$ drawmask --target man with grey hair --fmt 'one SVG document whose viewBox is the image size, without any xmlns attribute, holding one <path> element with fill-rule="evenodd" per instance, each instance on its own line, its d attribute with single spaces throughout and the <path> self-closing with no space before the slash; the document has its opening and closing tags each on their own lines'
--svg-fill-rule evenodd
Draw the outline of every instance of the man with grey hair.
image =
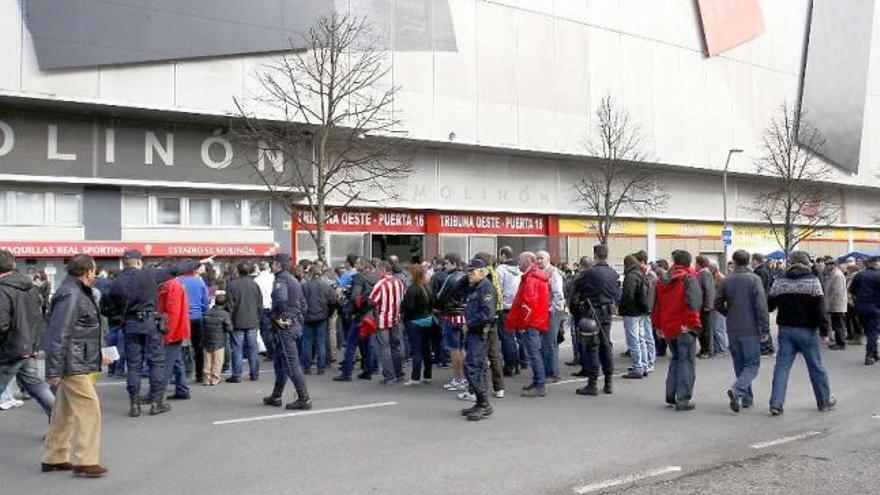
<svg viewBox="0 0 880 495">
<path fill-rule="evenodd" d="M 562 272 L 552 265 L 549 252 L 542 250 L 536 253 L 536 260 L 541 269 L 548 275 L 550 283 L 550 326 L 548 331 L 542 335 L 542 353 L 547 381 L 554 383 L 560 381 L 558 361 L 558 343 L 557 338 L 564 315 L 565 303 Z"/>
</svg>

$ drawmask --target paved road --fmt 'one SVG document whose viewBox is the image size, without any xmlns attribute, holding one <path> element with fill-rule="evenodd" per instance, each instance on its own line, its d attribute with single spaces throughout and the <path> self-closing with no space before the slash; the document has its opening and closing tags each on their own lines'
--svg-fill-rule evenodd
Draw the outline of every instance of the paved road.
<svg viewBox="0 0 880 495">
<path fill-rule="evenodd" d="M 824 351 L 834 393 L 840 400 L 838 411 L 817 413 L 803 362 L 794 365 L 785 416 L 770 419 L 766 413 L 773 359 L 765 359 L 755 388 L 758 408 L 735 415 L 728 410 L 724 393 L 733 378 L 729 357 L 698 362 L 697 411 L 676 414 L 663 403 L 666 360 L 661 360 L 651 378 L 633 382 L 616 380 L 615 395 L 584 398 L 573 393 L 579 382 L 561 383 L 550 388 L 546 399 L 524 399 L 517 394 L 526 377 L 517 377 L 508 383 L 509 397 L 495 401 L 495 415 L 487 421 L 471 424 L 457 415 L 464 404 L 442 388 L 438 378 L 433 385 L 410 388 L 369 383 L 331 384 L 330 375 L 308 377 L 317 414 L 264 418 L 286 412 L 260 405 L 260 398 L 271 390 L 272 372 L 263 373 L 260 382 L 194 388 L 194 400 L 175 404 L 172 413 L 156 417 L 127 418 L 127 397 L 121 381 L 102 382 L 99 389 L 104 413 L 103 460 L 111 474 L 102 480 L 72 480 L 64 473 L 40 474 L 38 470 L 45 419 L 34 404 L 0 414 L 0 486 L 14 487 L 16 493 L 94 494 L 99 493 L 149 494 L 208 493 L 213 495 L 262 493 L 359 494 L 457 493 L 462 494 L 563 494 L 617 491 L 624 493 L 864 493 L 878 485 L 864 473 L 880 459 L 880 411 L 880 369 L 861 365 L 861 347 L 841 352 Z M 783 443 L 760 446 L 779 439 L 789 439 Z M 627 363 L 618 357 L 621 372 Z"/>
</svg>

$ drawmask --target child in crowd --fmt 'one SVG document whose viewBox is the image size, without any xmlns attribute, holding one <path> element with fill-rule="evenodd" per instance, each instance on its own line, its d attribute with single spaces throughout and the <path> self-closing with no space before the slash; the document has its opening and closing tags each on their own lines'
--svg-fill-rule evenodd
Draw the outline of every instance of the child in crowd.
<svg viewBox="0 0 880 495">
<path fill-rule="evenodd" d="M 202 339 L 205 354 L 204 363 L 204 385 L 216 385 L 220 383 L 221 367 L 223 363 L 227 335 L 233 331 L 230 314 L 226 310 L 227 298 L 224 291 L 217 291 L 213 307 L 206 312 L 203 317 L 204 326 Z"/>
</svg>

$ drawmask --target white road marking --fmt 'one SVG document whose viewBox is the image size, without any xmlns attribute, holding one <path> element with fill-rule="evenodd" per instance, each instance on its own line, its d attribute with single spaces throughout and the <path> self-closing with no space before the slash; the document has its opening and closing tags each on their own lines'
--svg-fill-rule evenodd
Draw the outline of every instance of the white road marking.
<svg viewBox="0 0 880 495">
<path fill-rule="evenodd" d="M 554 383 L 549 383 L 545 385 L 547 386 L 552 386 L 565 384 L 574 383 L 584 382 L 588 380 L 585 378 L 579 378 L 577 379 L 561 380 L 561 381 Z"/>
<path fill-rule="evenodd" d="M 683 471 L 680 466 L 667 466 L 640 473 L 628 475 L 623 477 L 587 485 L 578 488 L 574 488 L 574 492 L 581 495 L 608 489 L 609 488 L 630 484 L 645 479 Z"/>
<path fill-rule="evenodd" d="M 880 419 L 880 413 L 872 415 L 872 418 L 875 419 Z"/>
<path fill-rule="evenodd" d="M 245 423 L 299 416 L 305 416 L 339 412 L 343 412 L 384 407 L 397 405 L 397 402 L 383 402 L 377 403 L 324 409 L 304 411 L 280 414 L 260 416 L 245 418 L 217 421 L 213 422 L 213 425 L 221 425 Z"/>
<path fill-rule="evenodd" d="M 822 434 L 822 432 L 814 431 L 810 431 L 795 436 L 785 437 L 760 443 L 752 444 L 750 447 L 754 449 L 761 449 L 783 444 L 805 439 Z"/>
</svg>

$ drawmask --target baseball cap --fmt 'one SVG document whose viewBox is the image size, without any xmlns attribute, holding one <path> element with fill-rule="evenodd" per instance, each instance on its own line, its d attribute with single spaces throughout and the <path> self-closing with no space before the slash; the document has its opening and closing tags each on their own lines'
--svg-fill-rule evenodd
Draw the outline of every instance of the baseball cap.
<svg viewBox="0 0 880 495">
<path fill-rule="evenodd" d="M 143 255 L 139 250 L 135 249 L 129 249 L 124 251 L 123 256 L 123 260 L 143 259 Z"/>
<path fill-rule="evenodd" d="M 486 268 L 486 263 L 482 260 L 478 258 L 473 258 L 475 259 L 471 260 L 467 267 L 468 271 L 472 271 L 473 270 Z"/>
</svg>

